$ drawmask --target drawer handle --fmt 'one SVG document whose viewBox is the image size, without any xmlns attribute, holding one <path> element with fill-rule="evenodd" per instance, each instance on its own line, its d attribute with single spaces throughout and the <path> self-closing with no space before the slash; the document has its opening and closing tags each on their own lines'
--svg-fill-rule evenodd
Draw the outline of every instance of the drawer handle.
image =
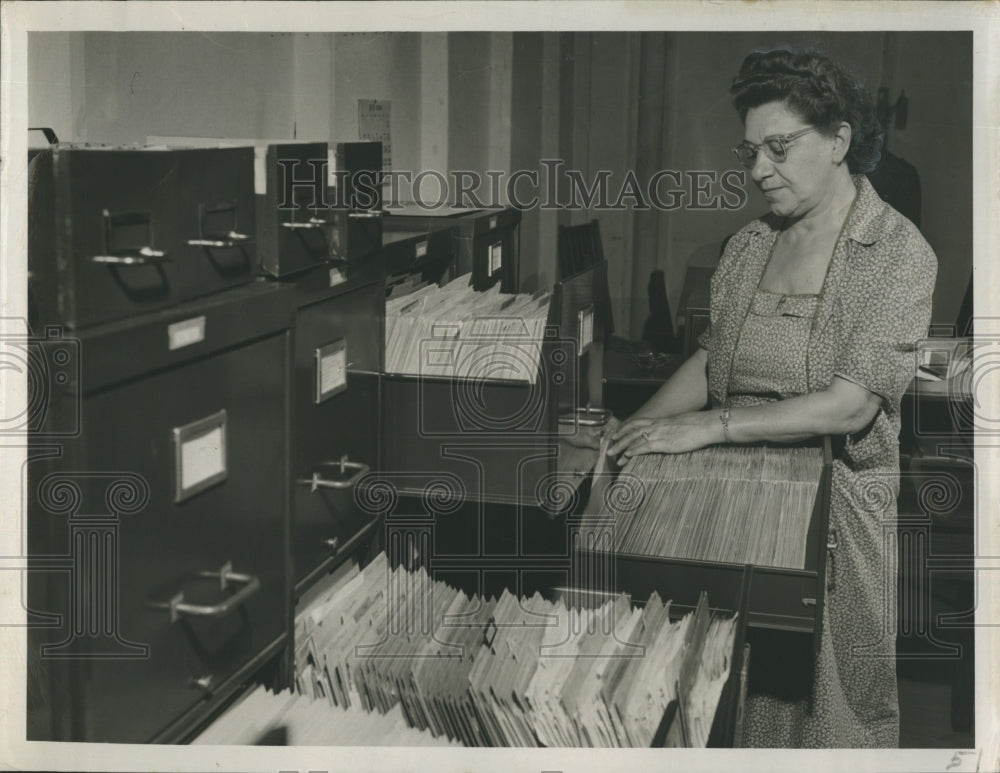
<svg viewBox="0 0 1000 773">
<path fill-rule="evenodd" d="M 220 590 L 226 590 L 231 584 L 243 586 L 237 592 L 215 605 L 202 605 L 185 603 L 183 592 L 179 592 L 166 602 L 156 602 L 151 605 L 155 608 L 168 609 L 171 621 L 176 623 L 182 616 L 197 617 L 223 617 L 245 602 L 261 588 L 260 580 L 252 575 L 233 572 L 231 562 L 227 562 L 217 572 L 201 571 L 197 576 L 203 578 L 219 578 Z"/>
<path fill-rule="evenodd" d="M 338 462 L 321 462 L 319 467 L 328 466 L 339 467 L 342 476 L 347 470 L 355 470 L 354 474 L 349 478 L 342 480 L 330 480 L 323 477 L 319 471 L 313 471 L 311 478 L 301 478 L 297 480 L 298 485 L 310 485 L 311 493 L 315 493 L 318 488 L 345 489 L 351 488 L 365 475 L 371 470 L 368 464 L 350 461 L 345 454 Z"/>
<path fill-rule="evenodd" d="M 313 229 L 318 229 L 329 225 L 329 221 L 319 218 L 311 217 L 309 220 L 300 222 L 294 221 L 282 222 L 281 227 L 292 230 Z"/>
<path fill-rule="evenodd" d="M 191 686 L 200 690 L 206 694 L 211 694 L 214 684 L 214 675 L 208 675 L 201 677 L 193 677 L 190 681 L 190 686 Z"/>
<path fill-rule="evenodd" d="M 815 598 L 803 597 L 801 600 L 802 604 L 807 607 L 816 607 L 817 603 Z"/>
<path fill-rule="evenodd" d="M 169 262 L 171 259 L 166 251 L 156 250 L 148 246 L 138 248 L 136 254 L 104 255 L 98 255 L 91 257 L 91 261 L 98 264 L 115 265 L 149 265 Z"/>
<path fill-rule="evenodd" d="M 332 551 L 336 551 L 339 547 L 339 538 L 334 537 L 332 538 L 327 538 L 323 540 L 323 544 L 327 547 Z"/>
<path fill-rule="evenodd" d="M 230 231 L 223 238 L 215 239 L 189 239 L 186 243 L 190 246 L 196 246 L 217 248 L 224 249 L 233 248 L 252 241 L 252 237 L 248 235 Z"/>
<path fill-rule="evenodd" d="M 372 219 L 381 218 L 383 214 L 381 210 L 365 210 L 363 211 L 351 211 L 347 213 L 347 217 L 353 219 Z"/>
</svg>

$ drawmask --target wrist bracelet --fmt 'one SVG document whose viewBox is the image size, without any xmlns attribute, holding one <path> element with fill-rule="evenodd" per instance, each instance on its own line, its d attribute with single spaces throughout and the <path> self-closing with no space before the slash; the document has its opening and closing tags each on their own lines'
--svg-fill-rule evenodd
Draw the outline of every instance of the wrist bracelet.
<svg viewBox="0 0 1000 773">
<path fill-rule="evenodd" d="M 726 443 L 731 443 L 732 441 L 729 434 L 729 428 L 730 410 L 728 407 L 724 407 L 721 412 L 719 417 L 722 424 L 724 437 Z"/>
</svg>

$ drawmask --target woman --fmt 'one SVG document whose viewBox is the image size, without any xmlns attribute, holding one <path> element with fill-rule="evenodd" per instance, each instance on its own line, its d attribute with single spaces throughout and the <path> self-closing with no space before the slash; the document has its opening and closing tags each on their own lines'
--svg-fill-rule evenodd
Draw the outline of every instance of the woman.
<svg viewBox="0 0 1000 773">
<path fill-rule="evenodd" d="M 877 163 L 882 136 L 869 95 L 842 68 L 822 55 L 781 50 L 748 55 L 730 89 L 745 129 L 743 142 L 733 150 L 767 200 L 771 213 L 745 226 L 730 239 L 712 279 L 710 325 L 697 350 L 636 414 L 612 431 L 610 454 L 679 453 L 721 443 L 788 442 L 829 434 L 834 438 L 828 582 L 821 646 L 807 678 L 813 688 L 797 698 L 761 692 L 748 698 L 744 740 L 749 745 L 788 747 L 893 747 L 898 745 L 898 707 L 895 667 L 894 562 L 885 535 L 895 529 L 900 399 L 915 371 L 915 342 L 927 332 L 936 273 L 936 256 L 913 225 L 880 199 L 863 174 Z M 753 652 L 753 668 L 767 670 L 766 652 Z"/>
</svg>

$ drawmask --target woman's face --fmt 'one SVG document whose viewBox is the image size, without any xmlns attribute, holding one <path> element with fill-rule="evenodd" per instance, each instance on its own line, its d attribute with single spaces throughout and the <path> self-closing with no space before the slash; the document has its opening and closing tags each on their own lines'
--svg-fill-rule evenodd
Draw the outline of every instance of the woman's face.
<svg viewBox="0 0 1000 773">
<path fill-rule="evenodd" d="M 780 162 L 772 161 L 763 149 L 758 150 L 755 163 L 751 171 L 752 178 L 767 200 L 773 213 L 787 217 L 802 217 L 815 208 L 833 189 L 834 176 L 846 150 L 838 151 L 836 140 L 817 131 L 810 131 L 786 144 L 786 159 Z M 766 137 L 786 135 L 809 128 L 809 124 L 783 102 L 771 102 L 749 110 L 745 122 L 745 139 L 758 146 Z"/>
</svg>

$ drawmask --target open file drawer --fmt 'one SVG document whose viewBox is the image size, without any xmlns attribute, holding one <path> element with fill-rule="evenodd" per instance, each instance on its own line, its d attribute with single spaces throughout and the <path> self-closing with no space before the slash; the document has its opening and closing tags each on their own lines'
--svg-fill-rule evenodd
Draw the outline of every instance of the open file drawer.
<svg viewBox="0 0 1000 773">
<path fill-rule="evenodd" d="M 602 332 L 599 297 L 607 265 L 603 263 L 555 284 L 549 303 L 547 323 L 538 351 L 538 341 L 513 335 L 499 339 L 471 338 L 468 346 L 455 347 L 456 372 L 475 372 L 475 377 L 442 377 L 409 373 L 385 373 L 383 380 L 383 468 L 388 473 L 445 473 L 455 481 L 456 498 L 545 506 L 559 488 L 559 434 L 576 432 L 577 411 L 591 402 L 591 372 L 599 367 Z M 512 362 L 532 369 L 533 380 L 493 379 L 472 368 L 487 354 L 498 362 Z M 436 341 L 432 337 L 415 343 L 420 368 L 434 365 Z"/>
<path fill-rule="evenodd" d="M 820 647 L 826 582 L 832 461 L 829 437 L 822 439 L 822 470 L 806 537 L 805 561 L 803 569 L 795 569 L 756 565 L 752 566 L 752 581 L 748 598 L 748 625 L 756 627 L 813 634 L 815 648 Z M 663 587 L 703 589 L 713 598 L 713 593 L 729 587 L 744 570 L 744 564 L 641 555 L 614 551 L 615 515 L 591 517 L 593 542 L 577 544 L 576 549 L 590 561 L 605 567 L 615 590 L 631 593 L 640 598 Z M 676 602 L 693 604 L 695 600 L 678 598 Z"/>
<path fill-rule="evenodd" d="M 748 610 L 753 584 L 752 570 L 748 565 L 738 571 L 715 577 L 658 574 L 654 577 L 626 574 L 617 581 L 609 583 L 613 570 L 607 562 L 608 555 L 574 549 L 574 563 L 571 572 L 572 584 L 567 587 L 554 587 L 551 592 L 574 606 L 591 606 L 617 593 L 629 593 L 633 604 L 643 604 L 655 592 L 664 601 L 670 600 L 671 619 L 676 619 L 695 611 L 703 600 L 713 615 L 737 615 L 733 648 L 729 661 L 729 673 L 722 691 L 708 738 L 708 747 L 729 748 L 742 746 L 743 715 L 748 679 L 750 648 L 747 642 Z M 602 526 L 589 519 L 570 516 L 567 520 L 568 539 L 574 547 L 601 541 Z M 667 709 L 653 742 L 655 746 L 676 746 L 682 737 L 684 720 L 677 725 L 678 704 L 675 700 Z"/>
<path fill-rule="evenodd" d="M 224 700 L 250 673 L 277 656 L 289 635 L 291 622 L 288 550 L 290 393 L 293 295 L 288 289 L 255 283 L 175 308 L 92 328 L 58 345 L 70 353 L 70 378 L 53 381 L 48 422 L 35 440 L 28 469 L 29 606 L 46 620 L 29 630 L 28 739 L 143 743 L 175 739 Z M 65 429 L 60 456 L 46 456 L 46 434 Z"/>
</svg>

